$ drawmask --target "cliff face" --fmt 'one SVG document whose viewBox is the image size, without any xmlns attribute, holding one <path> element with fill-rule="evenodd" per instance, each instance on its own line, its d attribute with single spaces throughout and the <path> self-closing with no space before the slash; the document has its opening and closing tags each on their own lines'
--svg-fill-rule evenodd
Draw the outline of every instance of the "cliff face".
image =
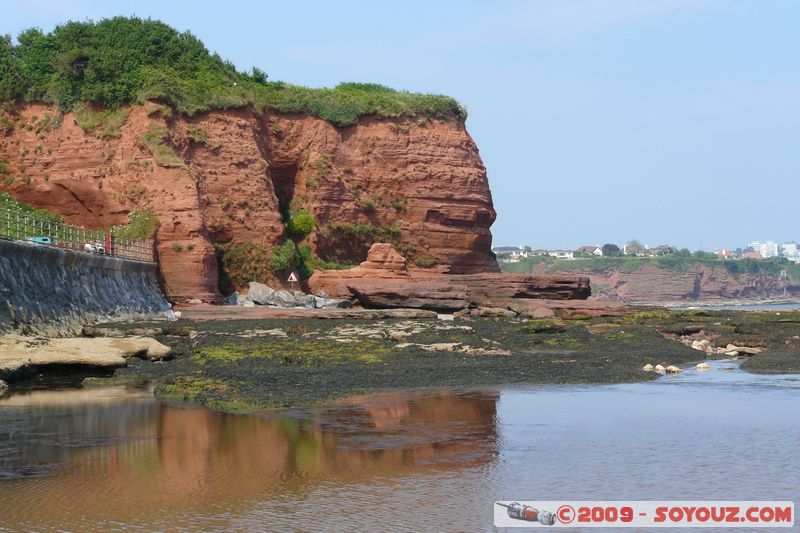
<svg viewBox="0 0 800 533">
<path fill-rule="evenodd" d="M 795 297 L 800 295 L 800 286 L 791 283 L 781 276 L 771 277 L 764 274 L 743 273 L 734 275 L 724 267 L 717 267 L 698 263 L 695 267 L 684 271 L 671 270 L 653 265 L 644 265 L 630 272 L 621 272 L 617 267 L 601 270 L 581 269 L 556 271 L 548 269 L 546 265 L 540 265 L 533 271 L 550 274 L 564 274 L 589 276 L 595 297 L 603 299 L 620 300 L 630 302 L 666 302 L 719 300 L 734 299 L 738 300 Z"/>
<path fill-rule="evenodd" d="M 195 298 L 210 301 L 219 296 L 217 261 L 214 244 L 253 242 L 268 249 L 286 240 L 282 214 L 305 209 L 315 216 L 318 227 L 306 238 L 313 251 L 324 258 L 352 264 L 364 260 L 371 240 L 394 239 L 399 250 L 412 261 L 442 272 L 473 273 L 497 269 L 488 256 L 491 244 L 490 227 L 495 217 L 485 169 L 463 122 L 405 118 L 391 119 L 364 118 L 354 125 L 340 129 L 316 117 L 244 110 L 217 111 L 190 118 L 170 115 L 167 109 L 155 104 L 132 107 L 115 135 L 110 126 L 87 132 L 78 125 L 73 114 L 65 114 L 60 125 L 53 126 L 59 110 L 51 106 L 34 104 L 20 107 L 7 116 L 5 135 L 0 128 L 0 158 L 8 172 L 0 177 L 0 189 L 29 204 L 60 213 L 70 223 L 96 228 L 127 223 L 127 214 L 138 208 L 153 210 L 162 222 L 156 238 L 161 270 L 171 297 L 177 301 Z"/>
</svg>

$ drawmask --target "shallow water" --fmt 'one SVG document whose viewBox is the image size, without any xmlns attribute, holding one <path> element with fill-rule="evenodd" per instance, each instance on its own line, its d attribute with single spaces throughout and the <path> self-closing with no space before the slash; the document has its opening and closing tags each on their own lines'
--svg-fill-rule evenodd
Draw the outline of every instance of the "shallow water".
<svg viewBox="0 0 800 533">
<path fill-rule="evenodd" d="M 674 307 L 675 309 L 702 310 L 714 311 L 719 310 L 746 311 L 793 311 L 800 310 L 800 303 L 766 303 L 762 304 L 724 304 L 716 305 L 686 306 L 680 306 Z"/>
<path fill-rule="evenodd" d="M 775 499 L 800 501 L 800 452 L 800 377 L 752 375 L 739 371 L 731 361 L 711 361 L 712 370 L 664 377 L 654 382 L 627 385 L 535 386 L 476 391 L 436 391 L 392 393 L 352 399 L 326 410 L 244 416 L 164 406 L 148 392 L 121 389 L 33 391 L 0 398 L 0 530 L 303 530 L 326 531 L 383 530 L 490 531 L 495 499 Z"/>
</svg>

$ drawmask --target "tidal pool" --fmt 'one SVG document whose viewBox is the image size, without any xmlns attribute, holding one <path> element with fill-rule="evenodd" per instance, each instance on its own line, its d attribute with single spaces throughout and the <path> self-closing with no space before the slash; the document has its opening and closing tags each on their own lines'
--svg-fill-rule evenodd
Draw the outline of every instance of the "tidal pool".
<svg viewBox="0 0 800 533">
<path fill-rule="evenodd" d="M 713 370 L 664 377 L 652 382 L 622 385 L 536 386 L 464 391 L 440 390 L 396 392 L 348 399 L 327 409 L 234 415 L 193 408 L 170 407 L 154 399 L 150 391 L 120 388 L 18 391 L 0 400 L 0 530 L 280 531 L 491 531 L 494 500 L 612 499 L 771 499 L 800 501 L 800 415 L 800 376 L 763 376 L 741 372 L 732 361 L 710 361 Z"/>
</svg>

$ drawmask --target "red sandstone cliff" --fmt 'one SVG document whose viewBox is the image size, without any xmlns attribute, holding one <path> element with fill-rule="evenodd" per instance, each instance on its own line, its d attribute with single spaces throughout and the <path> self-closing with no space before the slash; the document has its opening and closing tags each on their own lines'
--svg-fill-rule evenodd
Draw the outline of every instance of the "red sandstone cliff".
<svg viewBox="0 0 800 533">
<path fill-rule="evenodd" d="M 353 246 L 325 230 L 332 223 L 368 223 L 377 228 L 396 227 L 399 248 L 406 256 L 446 273 L 473 273 L 496 270 L 496 264 L 488 258 L 491 242 L 490 227 L 495 218 L 487 177 L 476 146 L 462 122 L 404 118 L 392 119 L 363 118 L 353 126 L 339 128 L 313 116 L 244 110 L 215 111 L 195 117 L 163 116 L 154 104 L 132 107 L 117 137 L 101 138 L 102 130 L 86 133 L 69 113 L 59 126 L 50 126 L 59 111 L 53 106 L 33 104 L 17 108 L 10 117 L 13 125 L 0 135 L 0 157 L 10 174 L 0 177 L 0 188 L 27 203 L 62 214 L 68 222 L 94 228 L 126 223 L 128 212 L 141 207 L 154 211 L 162 222 L 156 239 L 161 268 L 170 296 L 177 301 L 198 298 L 209 301 L 219 296 L 217 264 L 214 243 L 253 241 L 268 248 L 285 240 L 281 210 L 309 209 L 317 220 L 317 231 L 307 238 L 315 252 L 355 263 L 365 259 L 368 246 Z M 162 146 L 158 146 L 159 130 L 163 135 Z"/>
</svg>

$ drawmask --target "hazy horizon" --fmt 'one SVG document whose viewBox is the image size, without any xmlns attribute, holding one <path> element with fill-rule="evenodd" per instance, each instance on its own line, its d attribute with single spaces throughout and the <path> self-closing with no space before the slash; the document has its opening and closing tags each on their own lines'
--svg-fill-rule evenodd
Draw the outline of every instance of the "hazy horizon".
<svg viewBox="0 0 800 533">
<path fill-rule="evenodd" d="M 242 71 L 258 65 L 273 79 L 309 86 L 332 86 L 342 81 L 366 81 L 414 91 L 448 94 L 459 99 L 471 112 L 467 124 L 487 167 L 498 217 L 492 229 L 495 246 L 524 244 L 539 248 L 566 248 L 611 242 L 621 245 L 634 238 L 653 246 L 666 243 L 695 250 L 744 247 L 750 240 L 800 241 L 800 229 L 792 217 L 800 185 L 800 110 L 799 3 L 788 1 L 722 0 L 556 0 L 525 2 L 405 2 L 402 11 L 388 5 L 360 5 L 348 2 L 267 5 L 255 2 L 226 2 L 224 10 L 208 2 L 162 4 L 147 0 L 118 2 L 34 0 L 27 3 L 3 2 L 4 20 L 0 32 L 14 35 L 34 25 L 48 31 L 60 22 L 130 15 L 159 19 L 182 31 L 188 30 Z"/>
</svg>

